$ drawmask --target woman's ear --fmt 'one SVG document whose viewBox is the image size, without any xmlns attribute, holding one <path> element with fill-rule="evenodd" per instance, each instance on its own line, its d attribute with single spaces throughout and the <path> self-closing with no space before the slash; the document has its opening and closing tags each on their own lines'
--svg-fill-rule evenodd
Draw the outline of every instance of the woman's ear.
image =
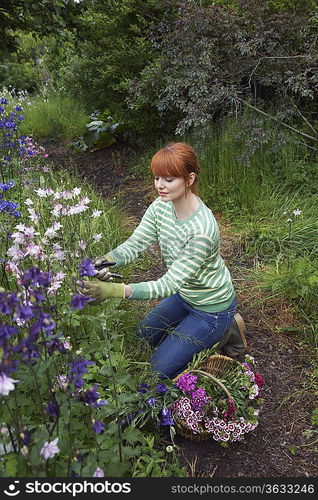
<svg viewBox="0 0 318 500">
<path fill-rule="evenodd" d="M 196 178 L 196 174 L 193 172 L 192 171 L 189 175 L 188 182 L 188 187 L 189 187 L 194 183 Z"/>
</svg>

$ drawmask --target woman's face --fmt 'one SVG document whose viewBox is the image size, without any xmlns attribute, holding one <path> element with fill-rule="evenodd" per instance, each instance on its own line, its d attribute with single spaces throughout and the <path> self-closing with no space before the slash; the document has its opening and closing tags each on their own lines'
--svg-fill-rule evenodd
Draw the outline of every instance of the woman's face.
<svg viewBox="0 0 318 500">
<path fill-rule="evenodd" d="M 163 201 L 170 201 L 174 202 L 180 199 L 185 197 L 186 193 L 186 183 L 183 177 L 154 177 L 154 183 L 155 187 Z"/>
</svg>

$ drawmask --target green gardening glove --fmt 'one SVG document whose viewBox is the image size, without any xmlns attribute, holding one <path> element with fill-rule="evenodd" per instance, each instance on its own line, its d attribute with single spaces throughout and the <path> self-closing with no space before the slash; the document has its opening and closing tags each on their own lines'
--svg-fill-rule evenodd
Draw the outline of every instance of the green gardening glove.
<svg viewBox="0 0 318 500">
<path fill-rule="evenodd" d="M 91 297 L 96 304 L 106 299 L 111 298 L 125 298 L 125 285 L 121 283 L 115 283 L 95 281 L 84 281 L 82 282 L 77 282 L 78 288 L 79 293 L 87 297 Z"/>
</svg>

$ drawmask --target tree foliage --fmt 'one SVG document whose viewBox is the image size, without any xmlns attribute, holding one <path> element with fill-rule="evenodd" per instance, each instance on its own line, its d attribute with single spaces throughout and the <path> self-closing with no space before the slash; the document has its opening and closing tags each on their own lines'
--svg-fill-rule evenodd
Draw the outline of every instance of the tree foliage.
<svg viewBox="0 0 318 500">
<path fill-rule="evenodd" d="M 318 22 L 318 14 L 306 8 L 292 9 L 273 8 L 273 2 L 254 0 L 237 0 L 234 7 L 226 5 L 204 5 L 198 0 L 181 0 L 169 3 L 171 12 L 153 33 L 153 42 L 160 54 L 156 60 L 145 67 L 139 78 L 135 78 L 130 88 L 130 105 L 139 110 L 153 102 L 162 116 L 178 115 L 177 133 L 183 134 L 194 126 L 204 127 L 216 117 L 240 108 L 246 101 L 257 109 L 262 106 L 275 108 L 280 119 L 284 119 L 286 115 L 309 114 L 313 112 L 317 100 L 318 78 L 317 68 L 318 56 L 316 43 Z"/>
<path fill-rule="evenodd" d="M 85 6 L 85 0 L 43 0 L 39 1 L 29 0 L 1 0 L 0 9 L 0 24 L 2 39 L 2 50 L 10 51 L 16 47 L 16 39 L 14 31 L 19 30 L 45 35 L 53 33 L 62 35 L 65 28 L 74 28 L 76 25 L 76 21 Z"/>
</svg>

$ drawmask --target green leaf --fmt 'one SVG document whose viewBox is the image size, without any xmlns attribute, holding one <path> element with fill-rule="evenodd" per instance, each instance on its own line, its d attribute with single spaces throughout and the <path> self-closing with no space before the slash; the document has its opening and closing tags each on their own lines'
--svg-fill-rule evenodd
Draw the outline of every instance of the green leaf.
<svg viewBox="0 0 318 500">
<path fill-rule="evenodd" d="M 5 468 L 6 476 L 11 477 L 16 477 L 17 471 L 17 460 L 16 456 L 12 454 L 9 454 L 5 456 Z"/>
<path fill-rule="evenodd" d="M 128 426 L 123 432 L 122 436 L 124 440 L 125 440 L 130 443 L 128 444 L 133 444 L 137 442 L 145 443 L 145 439 L 143 435 L 140 430 L 134 427 L 130 426 Z"/>
<path fill-rule="evenodd" d="M 118 385 L 123 385 L 128 387 L 132 390 L 136 389 L 136 381 L 132 378 L 130 374 L 122 372 L 123 373 L 118 372 L 120 373 L 116 373 L 116 381 Z"/>
</svg>

